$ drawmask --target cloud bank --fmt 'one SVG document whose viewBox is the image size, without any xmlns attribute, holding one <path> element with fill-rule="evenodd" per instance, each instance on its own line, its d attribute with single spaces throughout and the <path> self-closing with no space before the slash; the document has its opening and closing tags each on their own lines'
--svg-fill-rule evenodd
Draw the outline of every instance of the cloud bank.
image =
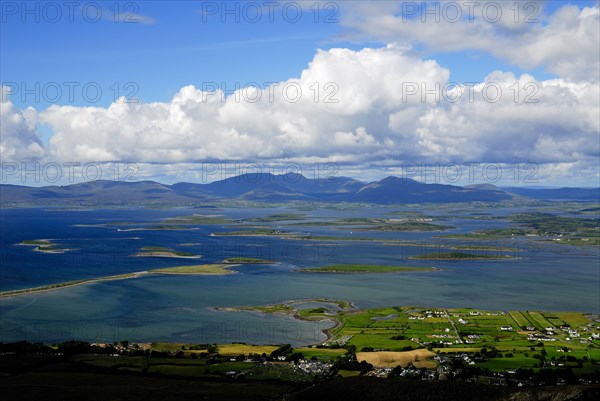
<svg viewBox="0 0 600 401">
<path fill-rule="evenodd" d="M 474 38 L 467 46 L 487 50 L 525 66 L 545 65 L 561 77 L 542 81 L 528 74 L 517 76 L 505 71 L 493 71 L 478 85 L 466 86 L 450 82 L 451 72 L 432 60 L 422 58 L 404 46 L 396 45 L 358 50 L 339 48 L 318 51 L 299 76 L 264 88 L 243 88 L 229 95 L 191 86 L 182 87 L 169 102 L 128 103 L 122 98 L 107 107 L 79 107 L 54 105 L 44 110 L 18 110 L 4 95 L 1 110 L 2 134 L 0 147 L 3 161 L 43 160 L 89 162 L 111 161 L 170 164 L 236 160 L 313 162 L 322 161 L 359 165 L 391 166 L 401 162 L 530 162 L 553 165 L 558 174 L 568 166 L 594 172 L 600 153 L 600 87 L 598 77 L 598 8 L 563 7 L 550 17 L 545 25 L 525 30 L 507 23 L 498 25 L 464 24 L 450 32 L 444 24 L 437 24 L 431 29 L 413 29 L 412 23 L 398 24 L 389 5 L 378 9 L 361 3 L 362 18 L 347 17 L 345 23 L 367 34 L 389 39 L 401 37 L 452 51 L 467 36 Z M 38 123 L 47 124 L 53 131 L 47 142 L 43 144 L 35 130 Z M 521 37 L 523 45 L 519 49 L 506 45 Z"/>
<path fill-rule="evenodd" d="M 355 2 L 341 3 L 345 13 L 341 21 L 344 30 L 339 36 L 355 41 L 377 40 L 389 43 L 393 42 L 413 47 L 420 45 L 429 51 L 454 52 L 466 50 L 484 52 L 524 68 L 542 67 L 547 71 L 563 78 L 577 80 L 598 80 L 600 72 L 600 7 L 579 8 L 575 5 L 567 5 L 550 14 L 544 12 L 544 1 L 503 2 L 493 1 L 469 2 L 465 1 L 431 2 L 397 1 L 382 5 L 377 2 Z"/>
</svg>

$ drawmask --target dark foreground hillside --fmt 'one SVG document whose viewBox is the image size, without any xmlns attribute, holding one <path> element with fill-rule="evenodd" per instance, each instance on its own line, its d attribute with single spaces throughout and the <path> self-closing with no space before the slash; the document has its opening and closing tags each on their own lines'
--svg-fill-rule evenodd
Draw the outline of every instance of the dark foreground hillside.
<svg viewBox="0 0 600 401">
<path fill-rule="evenodd" d="M 600 399 L 600 386 L 571 386 L 543 387 L 520 389 L 454 381 L 408 381 L 397 379 L 381 379 L 370 377 L 358 377 L 328 381 L 291 396 L 290 401 L 329 400 L 362 401 L 473 401 L 590 401 Z"/>
<path fill-rule="evenodd" d="M 404 381 L 397 379 L 382 379 L 367 377 L 339 379 L 322 383 L 306 389 L 284 382 L 216 381 L 158 376 L 146 376 L 126 374 L 111 374 L 96 372 L 76 372 L 66 365 L 54 365 L 50 371 L 46 369 L 0 378 L 0 393 L 5 400 L 42 400 L 46 401 L 75 400 L 168 401 L 172 400 L 281 401 L 316 401 L 320 400 L 335 401 L 439 401 L 596 401 L 600 396 L 600 386 L 567 386 L 523 389 L 519 390 L 502 387 L 458 382 L 438 382 Z"/>
<path fill-rule="evenodd" d="M 22 401 L 72 401 L 103 401 L 107 400 L 134 401 L 148 401 L 227 400 L 250 401 L 273 401 L 282 399 L 282 394 L 294 393 L 298 388 L 287 383 L 275 382 L 243 382 L 220 380 L 202 380 L 191 378 L 156 376 L 145 376 L 134 374 L 116 374 L 88 371 L 84 366 L 81 372 L 74 371 L 70 364 L 58 364 L 51 367 L 12 376 L 0 378 L 0 396 L 1 400 Z"/>
</svg>

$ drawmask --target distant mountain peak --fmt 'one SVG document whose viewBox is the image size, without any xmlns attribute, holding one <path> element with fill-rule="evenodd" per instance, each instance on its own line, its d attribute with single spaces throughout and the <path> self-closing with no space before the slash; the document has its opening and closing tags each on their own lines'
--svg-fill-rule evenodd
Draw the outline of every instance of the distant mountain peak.
<svg viewBox="0 0 600 401">
<path fill-rule="evenodd" d="M 484 190 L 497 191 L 502 191 L 500 188 L 492 184 L 486 183 L 482 183 L 480 184 L 473 184 L 465 186 L 465 188 L 474 189 Z"/>
<path fill-rule="evenodd" d="M 47 204 L 51 203 L 90 204 L 141 204 L 146 203 L 179 204 L 228 200 L 251 200 L 267 202 L 280 202 L 292 200 L 306 200 L 326 202 L 359 202 L 389 204 L 416 203 L 443 203 L 476 201 L 495 202 L 511 198 L 514 196 L 490 184 L 478 184 L 465 187 L 453 185 L 423 183 L 410 178 L 389 176 L 377 181 L 367 183 L 347 177 L 308 178 L 301 174 L 292 172 L 278 175 L 269 173 L 247 173 L 208 183 L 198 183 L 182 182 L 171 185 L 167 185 L 152 181 L 124 182 L 106 181 L 94 181 L 64 186 L 30 187 L 3 185 L 1 203 L 6 204 Z"/>
</svg>

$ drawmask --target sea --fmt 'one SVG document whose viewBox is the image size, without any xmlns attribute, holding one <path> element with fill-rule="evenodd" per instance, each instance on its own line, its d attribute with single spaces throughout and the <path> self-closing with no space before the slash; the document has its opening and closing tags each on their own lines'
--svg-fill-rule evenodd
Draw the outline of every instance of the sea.
<svg viewBox="0 0 600 401">
<path fill-rule="evenodd" d="M 535 237 L 521 237 L 482 241 L 464 241 L 439 237 L 443 234 L 459 234 L 487 228 L 507 227 L 509 214 L 537 210 L 533 207 L 429 206 L 347 206 L 313 207 L 300 206 L 262 207 L 251 205 L 246 207 L 184 208 L 3 208 L 0 213 L 0 291 L 42 286 L 61 282 L 201 263 L 217 263 L 229 257 L 253 257 L 274 260 L 275 264 L 245 264 L 232 268 L 237 273 L 228 275 L 146 275 L 133 279 L 98 282 L 0 299 L 0 342 L 22 341 L 53 343 L 74 339 L 94 342 L 135 341 L 140 342 L 233 343 L 310 345 L 326 339 L 323 330 L 333 326 L 333 321 L 306 322 L 280 315 L 267 315 L 254 312 L 221 310 L 225 307 L 274 304 L 292 300 L 307 300 L 307 305 L 320 304 L 315 299 L 349 300 L 358 308 L 412 305 L 441 308 L 464 307 L 499 310 L 579 311 L 600 315 L 600 250 L 596 247 L 562 245 Z M 343 217 L 402 218 L 402 213 L 421 213 L 436 223 L 455 227 L 444 232 L 408 232 L 362 231 L 359 226 L 300 226 L 298 221 L 249 222 L 248 220 L 284 213 L 305 214 L 305 222 L 334 221 Z M 464 244 L 512 249 L 480 252 L 504 254 L 510 256 L 500 260 L 431 261 L 410 259 L 419 254 L 449 251 L 452 246 Z M 437 268 L 433 270 L 377 274 L 307 273 L 299 269 L 340 263 L 400 265 Z M 167 218 L 194 215 L 213 216 L 239 221 L 235 224 L 196 224 L 185 230 L 146 230 L 150 226 L 160 226 Z M 257 236 L 219 236 L 214 234 L 253 228 L 258 225 L 306 236 L 325 236 L 322 240 Z M 135 257 L 141 247 L 157 246 L 200 255 L 201 259 Z M 19 245 L 23 240 L 48 239 L 66 251 L 58 254 L 35 252 L 34 247 Z M 347 240 L 356 237 L 377 239 L 373 241 Z M 553 210 L 557 215 L 570 213 Z"/>
</svg>

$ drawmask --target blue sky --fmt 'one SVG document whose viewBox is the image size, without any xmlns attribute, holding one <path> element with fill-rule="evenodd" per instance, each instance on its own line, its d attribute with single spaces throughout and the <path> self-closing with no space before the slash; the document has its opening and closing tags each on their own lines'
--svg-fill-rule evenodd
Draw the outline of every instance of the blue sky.
<svg viewBox="0 0 600 401">
<path fill-rule="evenodd" d="M 208 82 L 224 83 L 228 90 L 251 83 L 283 82 L 301 76 L 302 71 L 322 76 L 315 65 L 327 64 L 333 48 L 350 51 L 334 60 L 356 57 L 357 62 L 387 56 L 396 50 L 384 50 L 392 43 L 399 49 L 392 59 L 400 70 L 412 64 L 434 60 L 437 65 L 429 78 L 444 82 L 484 82 L 495 70 L 514 75 L 516 83 L 524 73 L 540 87 L 553 80 L 597 86 L 597 58 L 584 47 L 598 45 L 597 31 L 588 22 L 585 40 L 573 39 L 583 29 L 559 32 L 585 17 L 594 21 L 598 2 L 592 1 L 571 2 L 555 1 L 536 3 L 537 24 L 486 24 L 477 12 L 477 24 L 419 23 L 420 14 L 408 17 L 416 28 L 397 23 L 402 5 L 390 6 L 391 2 L 277 2 L 272 22 L 265 2 L 211 2 L 192 1 L 82 2 L 74 11 L 74 21 L 70 20 L 66 6 L 60 6 L 60 18 L 43 2 L 2 2 L 2 23 L 0 29 L 0 69 L 2 86 L 19 87 L 4 107 L 4 118 L 15 112 L 23 121 L 23 128 L 16 126 L 14 136 L 5 127 L 2 132 L 12 160 L 54 160 L 115 161 L 149 163 L 156 175 L 161 163 L 196 163 L 205 160 L 258 160 L 268 162 L 291 160 L 299 162 L 334 161 L 357 171 L 364 165 L 374 168 L 369 177 L 389 172 L 384 167 L 407 161 L 411 135 L 422 149 L 413 156 L 415 162 L 465 162 L 474 159 L 501 163 L 538 162 L 552 172 L 565 171 L 565 176 L 548 184 L 570 182 L 575 174 L 581 183 L 596 181 L 597 130 L 594 124 L 567 126 L 553 122 L 542 124 L 527 122 L 522 128 L 541 133 L 523 145 L 532 147 L 528 153 L 517 148 L 500 153 L 491 135 L 503 135 L 500 128 L 496 134 L 484 133 L 486 145 L 474 146 L 470 154 L 462 154 L 441 138 L 448 127 L 415 127 L 413 132 L 391 126 L 402 113 L 412 113 L 413 106 L 391 107 L 383 117 L 372 110 L 388 102 L 384 98 L 357 112 L 357 120 L 340 127 L 338 133 L 328 125 L 293 127 L 310 135 L 337 135 L 328 152 L 319 150 L 313 142 L 291 137 L 302 133 L 292 133 L 282 120 L 273 122 L 269 135 L 253 134 L 252 130 L 219 121 L 219 129 L 253 140 L 254 153 L 205 151 L 179 157 L 177 151 L 165 146 L 166 160 L 139 149 L 141 143 L 113 146 L 120 134 L 113 131 L 111 143 L 78 143 L 87 154 L 66 154 L 62 149 L 73 148 L 78 133 L 69 131 L 58 116 L 92 106 L 107 111 L 117 95 L 138 98 L 142 104 L 159 102 L 167 107 L 184 87 L 192 85 L 200 91 Z M 568 42 L 554 51 L 544 40 L 543 30 L 549 30 L 582 49 L 570 50 Z M 263 150 L 268 137 L 288 141 L 278 149 Z M 596 99 L 592 96 L 587 114 L 594 116 L 598 109 Z M 135 129 L 166 132 L 165 124 Z M 427 106 L 413 118 L 430 121 L 424 113 L 433 113 Z M 298 22 L 290 22 L 299 5 L 305 7 Z M 298 121 L 311 115 L 298 112 L 287 120 Z M 572 150 L 564 142 L 568 133 L 575 136 Z M 200 127 L 211 126 L 215 121 L 193 120 Z M 102 18 L 90 23 L 100 3 Z M 258 22 L 249 22 L 258 8 L 262 14 Z M 439 112 L 455 113 L 449 105 L 442 105 Z M 72 99 L 67 92 L 70 83 L 76 82 Z M 222 9 L 234 10 L 222 22 Z M 87 98 L 81 88 L 93 83 Z M 480 111 L 465 108 L 463 117 Z M 27 141 L 39 142 L 40 149 L 33 149 Z M 23 96 L 24 87 L 37 93 Z M 102 97 L 96 97 L 95 87 L 102 89 Z M 288 19 L 283 15 L 282 7 L 288 7 Z M 516 137 L 514 133 L 506 136 L 508 143 Z M 19 154 L 19 145 L 30 150 Z M 138 22 L 125 23 L 126 16 Z M 316 18 L 314 4 L 321 10 Z M 560 156 L 560 148 L 570 151 Z M 73 121 L 84 120 L 71 114 Z M 383 22 L 395 18 L 395 24 Z M 432 135 L 440 141 L 424 138 Z M 23 6 L 32 12 L 24 14 Z M 377 155 L 370 159 L 365 154 Z"/>
<path fill-rule="evenodd" d="M 89 19 L 85 20 L 83 5 L 74 9 L 74 21 L 70 21 L 67 6 L 61 6 L 62 17 L 54 23 L 54 10 L 38 2 L 28 2 L 31 11 L 38 9 L 39 24 L 35 22 L 36 13 L 23 15 L 20 3 L 16 14 L 5 14 L 2 26 L 0 64 L 3 82 L 15 82 L 31 89 L 38 81 L 42 88 L 50 82 L 58 82 L 65 91 L 54 103 L 84 106 L 89 103 L 78 89 L 71 102 L 64 82 L 99 83 L 104 95 L 97 103 L 107 107 L 117 91 L 113 84 L 118 82 L 119 94 L 136 93 L 142 101 L 167 101 L 183 86 L 191 84 L 201 86 L 203 82 L 224 82 L 233 90 L 236 83 L 283 81 L 290 77 L 297 77 L 312 58 L 317 48 L 345 47 L 359 49 L 365 46 L 383 46 L 383 42 L 350 43 L 336 38 L 341 29 L 339 22 L 343 9 L 327 6 L 330 2 L 319 2 L 320 14 L 315 24 L 315 10 L 304 10 L 298 22 L 294 22 L 294 8 L 289 8 L 289 17 L 285 18 L 277 6 L 272 13 L 275 22 L 269 22 L 270 11 L 260 2 L 262 15 L 257 22 L 250 22 L 254 17 L 250 8 L 244 13 L 243 2 L 237 2 L 156 1 L 120 2 L 118 10 L 112 1 L 96 2 L 102 6 L 102 18 L 93 23 L 96 7 L 86 10 Z M 490 55 L 478 51 L 440 52 L 424 50 L 424 56 L 433 58 L 452 71 L 452 80 L 458 82 L 479 82 L 491 71 L 497 69 L 533 73 L 539 80 L 555 76 L 540 67 L 526 70 Z M 42 95 L 37 103 L 34 95 L 15 96 L 12 101 L 22 107 L 30 106 L 47 107 L 55 97 L 55 92 L 48 87 L 48 100 Z M 549 13 L 572 2 L 552 1 L 544 6 Z M 139 14 L 152 19 L 151 23 L 134 23 Z M 236 5 L 241 12 L 222 16 L 223 10 L 236 10 Z M 203 18 L 202 13 L 212 11 L 217 7 L 217 15 L 209 14 Z M 127 82 L 134 82 L 138 87 L 124 88 Z M 576 3 L 594 5 L 592 1 Z M 96 99 L 91 91 L 89 98 Z"/>
<path fill-rule="evenodd" d="M 77 13 L 75 22 L 71 24 L 66 16 L 57 23 L 48 23 L 42 18 L 40 23 L 21 23 L 19 16 L 8 16 L 6 23 L 2 24 L 2 55 L 1 62 L 3 82 L 98 82 L 108 93 L 100 104 L 108 105 L 114 92 L 110 87 L 115 81 L 124 84 L 131 81 L 139 86 L 139 98 L 145 101 L 167 101 L 183 86 L 193 84 L 200 86 L 204 82 L 225 82 L 233 89 L 236 83 L 280 81 L 299 74 L 313 57 L 316 48 L 333 46 L 331 40 L 338 28 L 337 24 L 314 23 L 313 16 L 305 12 L 298 23 L 290 23 L 275 12 L 275 23 L 268 22 L 268 10 L 258 23 L 253 23 L 240 16 L 240 23 L 235 23 L 235 16 L 228 17 L 228 22 L 222 24 L 220 15 L 210 15 L 203 22 L 201 2 L 185 1 L 165 2 L 159 1 L 135 2 L 139 7 L 139 13 L 153 19 L 154 23 L 113 23 L 114 10 L 107 8 L 102 10 L 108 17 L 95 23 L 89 23 Z M 33 106 L 35 98 L 31 95 L 23 102 L 15 96 L 14 102 Z M 72 103 L 82 106 L 87 102 L 81 96 Z M 66 95 L 58 103 L 67 104 L 69 100 Z M 114 2 L 101 3 L 107 7 Z M 216 3 L 218 7 L 231 7 Z"/>
</svg>

